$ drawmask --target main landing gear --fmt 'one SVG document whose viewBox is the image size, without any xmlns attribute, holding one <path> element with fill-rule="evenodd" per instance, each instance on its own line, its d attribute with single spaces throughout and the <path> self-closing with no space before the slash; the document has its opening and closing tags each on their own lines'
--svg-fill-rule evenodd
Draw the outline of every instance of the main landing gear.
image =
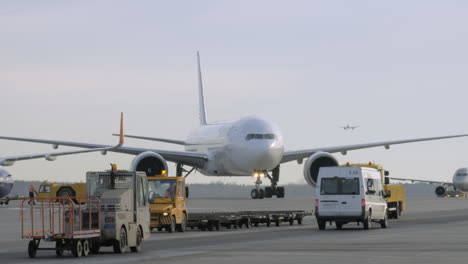
<svg viewBox="0 0 468 264">
<path fill-rule="evenodd" d="M 272 196 L 276 195 L 278 199 L 279 198 L 284 198 L 285 190 L 284 192 L 284 187 L 280 187 L 278 186 L 279 178 L 279 164 L 272 172 L 271 176 L 266 172 L 261 171 L 257 172 L 254 173 L 254 177 L 256 178 L 255 185 L 255 189 L 252 189 L 251 194 L 251 198 L 254 199 L 272 198 Z M 264 177 L 265 177 L 269 178 L 271 182 L 271 186 L 269 187 L 265 187 L 265 189 L 260 188 L 261 183 L 262 185 L 262 180 L 260 180 Z"/>
</svg>

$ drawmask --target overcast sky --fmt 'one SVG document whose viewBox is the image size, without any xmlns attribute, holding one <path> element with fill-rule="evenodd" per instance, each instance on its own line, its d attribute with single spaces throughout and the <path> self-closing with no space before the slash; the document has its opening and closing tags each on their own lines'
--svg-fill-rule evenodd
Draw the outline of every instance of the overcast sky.
<svg viewBox="0 0 468 264">
<path fill-rule="evenodd" d="M 231 120 L 254 114 L 275 121 L 283 131 L 287 150 L 292 150 L 411 138 L 468 133 L 467 103 L 468 93 L 468 2 L 463 1 L 142 1 L 0 1 L 0 82 L 2 109 L 0 135 L 112 144 L 118 139 L 110 135 L 118 130 L 119 112 L 125 112 L 125 133 L 146 136 L 185 139 L 189 131 L 198 125 L 196 63 L 196 50 L 201 51 L 208 121 Z M 346 156 L 336 154 L 339 161 L 367 162 L 371 160 L 384 164 L 393 176 L 449 181 L 457 168 L 468 165 L 468 138 L 393 146 L 389 151 L 382 148 L 352 151 Z M 108 169 L 110 161 L 127 169 L 134 156 L 110 153 L 106 156 L 92 153 L 76 156 L 59 157 L 55 162 L 40 160 L 17 162 L 13 167 L 4 167 L 18 180 L 85 180 L 85 171 Z M 52 151 L 50 145 L 0 141 L 1 156 Z M 301 165 L 292 162 L 282 166 L 281 183 L 305 183 Z M 198 174 L 189 177 L 189 182 L 234 182 L 253 185 L 252 178 L 212 178 Z M 125 145 L 182 150 L 181 146 L 127 139 Z M 346 124 L 360 125 L 356 131 L 344 131 L 338 127 Z"/>
</svg>

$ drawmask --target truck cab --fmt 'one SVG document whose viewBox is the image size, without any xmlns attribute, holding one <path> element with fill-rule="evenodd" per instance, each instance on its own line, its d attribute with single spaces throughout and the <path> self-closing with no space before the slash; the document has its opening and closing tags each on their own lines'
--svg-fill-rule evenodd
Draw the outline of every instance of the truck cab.
<svg viewBox="0 0 468 264">
<path fill-rule="evenodd" d="M 352 222 L 362 223 L 365 229 L 371 229 L 371 222 L 379 222 L 382 228 L 386 228 L 388 224 L 387 203 L 385 199 L 387 194 L 384 191 L 379 171 L 373 168 L 357 167 L 345 166 L 347 167 L 324 167 L 320 168 L 317 182 L 315 198 L 315 214 L 320 231 L 326 228 L 326 222 L 335 222 L 337 229 L 341 229 L 343 225 Z"/>
<path fill-rule="evenodd" d="M 147 177 L 149 189 L 149 198 L 151 217 L 151 229 L 156 229 L 161 232 L 164 227 L 168 232 L 172 233 L 176 231 L 185 232 L 188 216 L 186 205 L 186 197 L 187 191 L 185 187 L 185 177 L 170 177 L 163 175 L 158 176 Z"/>
</svg>

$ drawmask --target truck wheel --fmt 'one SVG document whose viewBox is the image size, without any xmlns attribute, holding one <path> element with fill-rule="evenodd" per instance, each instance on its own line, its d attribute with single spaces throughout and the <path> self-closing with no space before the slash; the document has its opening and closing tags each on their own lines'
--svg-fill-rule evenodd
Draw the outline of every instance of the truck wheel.
<svg viewBox="0 0 468 264">
<path fill-rule="evenodd" d="M 176 223 L 175 216 L 172 216 L 171 219 L 171 224 L 165 229 L 170 233 L 174 233 L 176 229 Z"/>
<path fill-rule="evenodd" d="M 325 230 L 326 226 L 326 222 L 322 220 L 317 220 L 317 222 L 319 230 Z"/>
<path fill-rule="evenodd" d="M 370 212 L 368 216 L 363 222 L 363 227 L 366 231 L 367 230 L 371 229 L 371 214 Z"/>
<path fill-rule="evenodd" d="M 62 257 L 64 252 L 63 244 L 61 240 L 57 240 L 56 243 L 56 247 L 55 245 L 56 251 L 56 256 L 58 257 Z"/>
<path fill-rule="evenodd" d="M 73 256 L 78 258 L 82 256 L 83 251 L 83 247 L 81 241 L 79 240 L 73 240 L 71 249 Z"/>
<path fill-rule="evenodd" d="M 388 213 L 385 213 L 384 219 L 380 221 L 381 228 L 387 228 L 388 226 Z"/>
<path fill-rule="evenodd" d="M 113 245 L 113 249 L 114 253 L 116 253 L 120 254 L 126 252 L 128 244 L 127 241 L 127 234 L 125 228 L 122 226 L 120 230 L 120 239 L 116 241 Z"/>
<path fill-rule="evenodd" d="M 141 228 L 138 228 L 136 235 L 136 246 L 134 247 L 130 247 L 131 252 L 141 252 L 142 246 L 143 237 L 142 236 Z"/>
<path fill-rule="evenodd" d="M 35 241 L 33 240 L 31 240 L 28 245 L 28 254 L 30 258 L 35 258 L 37 253 L 37 246 Z"/>
<path fill-rule="evenodd" d="M 181 224 L 177 225 L 177 228 L 178 232 L 184 232 L 186 231 L 187 223 L 187 218 L 186 213 L 183 213 L 182 222 Z"/>
<path fill-rule="evenodd" d="M 56 192 L 57 197 L 76 197 L 76 194 L 74 190 L 70 187 L 62 187 Z M 78 204 L 78 201 L 75 200 L 77 199 L 73 199 L 73 202 L 76 204 Z"/>
<path fill-rule="evenodd" d="M 82 249 L 83 247 L 82 251 L 83 249 L 82 255 L 86 257 L 86 255 L 87 257 L 90 251 L 89 242 L 87 239 L 83 239 L 85 240 L 82 240 Z"/>
</svg>

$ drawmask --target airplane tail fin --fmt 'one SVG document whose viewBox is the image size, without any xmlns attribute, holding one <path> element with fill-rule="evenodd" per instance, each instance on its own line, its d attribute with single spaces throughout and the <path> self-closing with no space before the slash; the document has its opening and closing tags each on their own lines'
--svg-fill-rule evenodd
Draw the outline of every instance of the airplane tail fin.
<svg viewBox="0 0 468 264">
<path fill-rule="evenodd" d="M 200 56 L 198 50 L 197 52 L 197 58 L 198 74 L 198 78 L 199 98 L 199 111 L 200 125 L 206 125 L 207 123 L 206 118 L 206 114 L 204 97 L 204 93 L 203 89 L 202 78 L 200 62 Z"/>
</svg>

